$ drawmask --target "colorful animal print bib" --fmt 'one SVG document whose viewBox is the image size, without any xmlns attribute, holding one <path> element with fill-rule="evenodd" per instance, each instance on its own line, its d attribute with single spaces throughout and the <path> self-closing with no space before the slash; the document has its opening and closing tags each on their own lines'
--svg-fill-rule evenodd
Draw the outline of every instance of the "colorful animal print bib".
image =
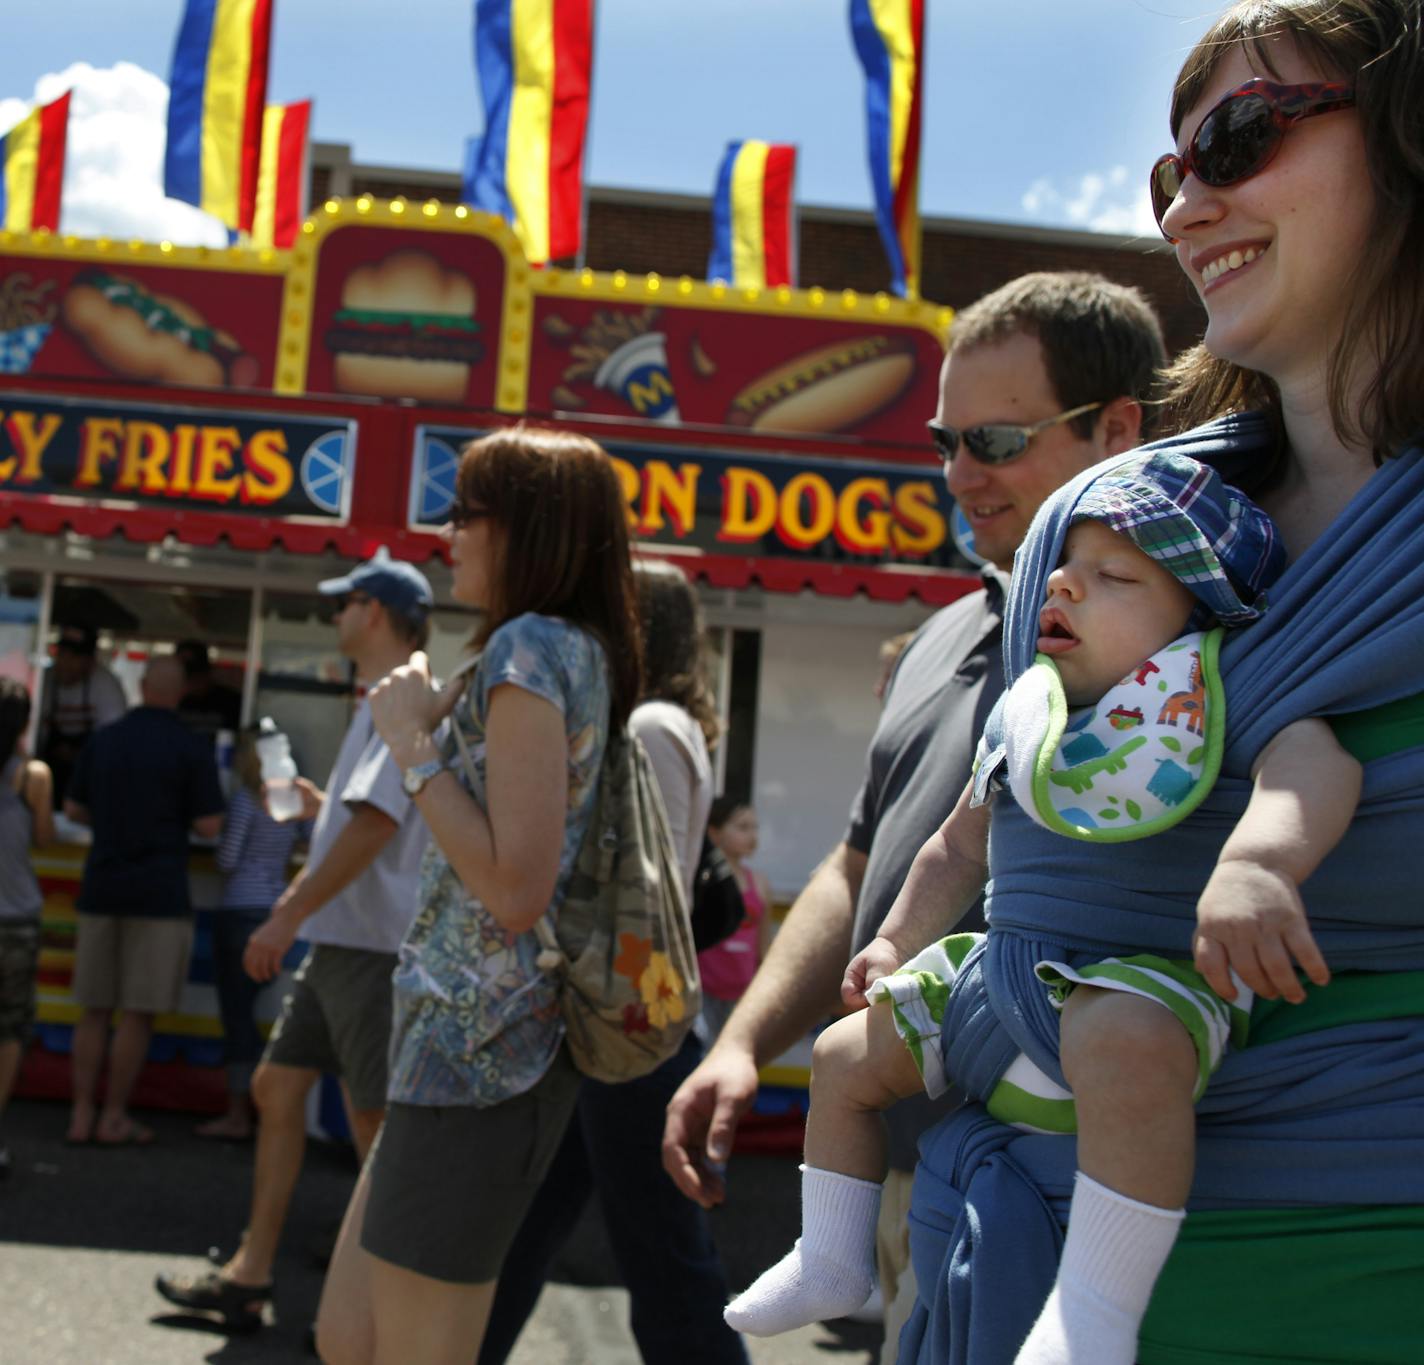
<svg viewBox="0 0 1424 1365">
<path fill-rule="evenodd" d="M 1004 775 L 1016 799 L 1036 822 L 1059 833 L 1087 841 L 1115 842 L 1146 837 L 1173 826 L 1195 808 L 1214 784 L 1220 768 L 1226 709 L 1218 664 L 1222 628 L 1183 635 L 1142 664 L 1094 705 L 1069 711 L 1056 665 L 1042 653 L 1006 696 L 1004 715 Z"/>
</svg>

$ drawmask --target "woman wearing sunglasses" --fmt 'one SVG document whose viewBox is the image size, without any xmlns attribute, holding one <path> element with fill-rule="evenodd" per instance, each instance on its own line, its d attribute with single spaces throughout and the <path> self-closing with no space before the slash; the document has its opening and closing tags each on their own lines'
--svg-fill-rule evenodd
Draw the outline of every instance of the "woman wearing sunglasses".
<svg viewBox="0 0 1424 1365">
<path fill-rule="evenodd" d="M 1089 1208 L 1075 1175 L 1094 1177 L 1105 1134 L 1081 1129 L 1076 1140 L 1016 1133 L 971 1108 L 925 1137 L 915 1199 L 915 1275 L 927 1294 L 900 1340 L 900 1360 L 952 1365 L 1300 1363 L 1399 1365 L 1419 1360 L 1424 1334 L 1424 1270 L 1424 882 L 1424 430 L 1424 19 L 1420 0 L 1242 0 L 1219 20 L 1190 53 L 1172 96 L 1173 149 L 1151 169 L 1153 207 L 1207 313 L 1204 341 L 1173 367 L 1178 436 L 1158 444 L 1205 460 L 1255 497 L 1279 526 L 1291 560 L 1261 621 L 1232 635 L 1220 654 L 1228 708 L 1221 777 L 1202 806 L 1165 835 L 1107 849 L 1051 836 L 1008 802 L 995 814 L 989 910 L 1005 948 L 984 969 L 995 1014 L 1017 1047 L 1047 1066 L 1059 1064 L 1059 1020 L 1032 972 L 1046 942 L 1074 953 L 1147 952 L 1184 960 L 1241 946 L 1191 938 L 1206 869 L 1247 799 L 1250 767 L 1268 739 L 1293 720 L 1320 715 L 1364 767 L 1364 792 L 1347 835 L 1300 891 L 1332 979 L 1298 1004 L 1258 997 L 1248 1044 L 1223 1064 L 1197 1107 L 1195 1173 L 1182 1232 L 1165 1266 L 1142 1229 L 1169 1211 L 1131 1188 Z M 1007 682 L 1032 664 L 1038 611 L 1084 483 L 1079 479 L 1047 501 L 1019 551 L 1005 624 Z M 967 1042 L 944 1057 L 947 1073 L 992 1085 L 994 1061 Z M 1127 1332 L 1082 1327 L 1084 1285 L 1099 1323 L 1115 1319 Z M 1122 1095 L 1122 1130 L 1153 1118 Z M 1115 1084 L 1110 1064 L 1102 1077 L 1074 1075 L 1074 1091 Z M 992 457 L 1005 433 L 972 434 Z"/>
<path fill-rule="evenodd" d="M 624 725 L 641 690 L 641 647 L 623 496 L 606 453 L 584 436 L 516 426 L 469 444 L 461 456 L 454 509 L 448 527 L 454 598 L 484 612 L 472 659 L 443 690 L 433 686 L 423 653 L 372 692 L 371 712 L 434 839 L 422 867 L 420 906 L 394 969 L 389 1108 L 347 1212 L 323 1293 L 317 1343 L 327 1362 L 467 1365 L 477 1358 L 501 1264 L 568 1126 L 581 1081 L 565 1051 L 555 982 L 538 967 L 537 921 L 558 912 L 593 805 L 608 729 Z"/>
</svg>

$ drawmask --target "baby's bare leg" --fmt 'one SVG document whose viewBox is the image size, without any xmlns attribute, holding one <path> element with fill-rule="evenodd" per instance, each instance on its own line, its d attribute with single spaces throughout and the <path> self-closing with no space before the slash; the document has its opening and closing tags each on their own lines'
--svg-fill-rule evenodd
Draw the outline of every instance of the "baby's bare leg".
<svg viewBox="0 0 1424 1365">
<path fill-rule="evenodd" d="M 892 1103 L 922 1091 L 922 1081 L 912 1056 L 896 1030 L 890 1002 L 882 1002 L 834 1022 L 818 1036 L 813 1047 L 810 1104 L 806 1127 L 804 1153 L 806 1165 L 879 1183 L 884 1180 L 887 1161 L 887 1141 L 882 1114 Z"/>
<path fill-rule="evenodd" d="M 1159 1004 L 1123 992 L 1079 986 L 1069 998 L 1062 1014 L 1060 1054 L 1065 1076 L 1074 1096 L 1078 1122 L 1078 1167 L 1085 1174 L 1129 1198 L 1170 1210 L 1182 1207 L 1189 1192 L 1194 1168 L 1195 1122 L 1193 1094 L 1198 1074 L 1198 1055 L 1182 1022 Z"/>
<path fill-rule="evenodd" d="M 1198 1075 L 1197 1053 L 1184 1025 L 1162 1005 L 1122 992 L 1078 985 L 1064 1007 L 1059 1056 L 1075 1102 L 1078 1125 L 1078 1174 L 1057 1284 L 1017 1360 L 1017 1365 L 1063 1365 L 1088 1360 L 1095 1365 L 1130 1365 L 1137 1359 L 1137 1333 L 1157 1278 L 1174 1243 L 1192 1181 L 1195 1143 L 1194 1091 Z"/>
<path fill-rule="evenodd" d="M 724 1316 L 735 1329 L 757 1335 L 771 1335 L 854 1311 L 866 1301 L 876 1280 L 875 1231 L 887 1158 L 882 1109 L 922 1089 L 918 1068 L 895 1028 L 891 1006 L 886 1001 L 838 1021 L 822 1032 L 813 1048 L 811 1104 L 807 1122 L 803 1171 L 803 1235 L 790 1252 L 729 1305 Z"/>
</svg>

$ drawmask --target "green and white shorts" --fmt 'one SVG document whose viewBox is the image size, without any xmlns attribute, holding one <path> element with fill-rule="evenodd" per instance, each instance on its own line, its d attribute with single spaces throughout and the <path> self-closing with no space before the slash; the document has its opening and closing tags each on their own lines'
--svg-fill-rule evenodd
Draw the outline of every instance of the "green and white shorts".
<svg viewBox="0 0 1424 1365">
<path fill-rule="evenodd" d="M 1249 990 L 1237 979 L 1238 999 L 1229 1003 L 1218 997 L 1191 963 L 1150 955 L 1107 959 L 1075 968 L 1059 962 L 1040 962 L 1035 969 L 1058 1009 L 1079 984 L 1137 995 L 1166 1007 L 1185 1027 L 1197 1052 L 1199 1075 L 1193 1099 L 1199 1099 L 1229 1045 L 1240 1047 L 1245 1041 L 1252 998 Z M 953 1083 L 945 1069 L 944 1023 L 948 1005 L 966 959 L 985 936 L 957 933 L 931 945 L 904 964 L 897 972 L 876 982 L 867 995 L 872 1004 L 889 1000 L 897 1029 L 915 1061 L 926 1091 L 933 1098 L 945 1093 Z M 1055 1082 L 1024 1054 L 1017 1055 L 984 1102 L 989 1113 L 1002 1122 L 1034 1132 L 1076 1133 L 1076 1119 L 1071 1092 Z"/>
</svg>

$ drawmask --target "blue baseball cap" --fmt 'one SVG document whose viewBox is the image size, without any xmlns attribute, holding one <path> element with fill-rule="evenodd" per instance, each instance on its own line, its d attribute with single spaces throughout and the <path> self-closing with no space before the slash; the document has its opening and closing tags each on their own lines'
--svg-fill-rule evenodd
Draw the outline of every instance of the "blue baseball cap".
<svg viewBox="0 0 1424 1365">
<path fill-rule="evenodd" d="M 392 559 L 386 547 L 381 545 L 372 558 L 342 577 L 324 580 L 318 584 L 318 592 L 328 596 L 339 596 L 354 592 L 363 592 L 412 622 L 423 622 L 434 603 L 433 594 L 427 579 L 413 564 Z"/>
</svg>

